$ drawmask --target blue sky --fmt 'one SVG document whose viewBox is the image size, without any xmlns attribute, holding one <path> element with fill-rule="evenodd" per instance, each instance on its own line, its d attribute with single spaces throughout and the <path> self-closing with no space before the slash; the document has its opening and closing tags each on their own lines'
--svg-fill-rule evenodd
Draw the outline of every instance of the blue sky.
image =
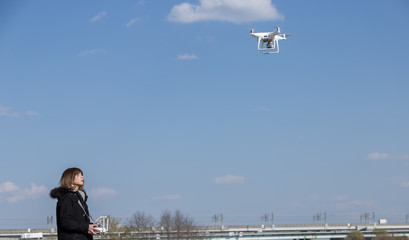
<svg viewBox="0 0 409 240">
<path fill-rule="evenodd" d="M 49 190 L 56 186 L 64 169 L 75 166 L 84 171 L 92 216 L 110 215 L 124 220 L 137 211 L 143 211 L 156 217 L 165 209 L 179 209 L 201 224 L 212 224 L 212 215 L 223 213 L 225 224 L 259 224 L 261 216 L 273 213 L 275 224 L 296 223 L 312 223 L 316 213 L 326 213 L 328 223 L 359 222 L 362 214 L 375 212 L 377 219 L 386 218 L 392 222 L 404 222 L 409 211 L 407 201 L 409 197 L 409 93 L 409 52 L 408 41 L 409 3 L 403 0 L 381 1 L 282 1 L 197 0 L 165 1 L 17 1 L 8 0 L 0 2 L 0 194 L 0 228 L 44 227 L 46 218 L 55 214 L 55 201 L 48 197 Z M 295 34 L 280 43 L 280 53 L 276 55 L 263 55 L 258 52 L 256 40 L 249 35 L 250 30 L 271 31 L 280 25 L 282 32 Z"/>
</svg>

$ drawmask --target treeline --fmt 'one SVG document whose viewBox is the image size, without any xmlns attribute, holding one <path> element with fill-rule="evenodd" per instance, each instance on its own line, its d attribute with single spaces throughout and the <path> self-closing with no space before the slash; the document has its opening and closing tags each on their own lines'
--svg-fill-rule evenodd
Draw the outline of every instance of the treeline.
<svg viewBox="0 0 409 240">
<path fill-rule="evenodd" d="M 179 210 L 172 211 L 168 210 L 164 210 L 157 221 L 152 215 L 137 211 L 124 221 L 125 225 L 121 225 L 121 219 L 113 217 L 110 217 L 108 233 L 101 235 L 101 239 L 105 240 L 107 239 L 114 240 L 133 239 L 131 240 L 140 239 L 138 240 L 147 239 L 177 239 L 190 240 L 202 238 L 199 234 L 199 227 L 197 226 L 192 218 L 184 214 Z M 382 229 L 374 229 L 373 232 L 376 236 L 370 240 L 409 240 L 408 236 L 395 236 Z M 351 231 L 344 240 L 366 240 L 363 233 L 360 231 Z"/>
<path fill-rule="evenodd" d="M 158 220 L 157 220 L 151 215 L 138 211 L 133 214 L 129 218 L 125 220 L 126 224 L 121 226 L 121 219 L 110 217 L 109 228 L 109 233 L 121 233 L 124 235 L 130 236 L 134 239 L 150 239 L 155 238 L 159 234 L 162 238 L 166 236 L 166 239 L 197 239 L 198 235 L 197 231 L 193 231 L 197 228 L 197 226 L 192 218 L 184 214 L 179 210 L 172 211 L 168 210 L 163 210 Z M 116 236 L 109 236 L 110 239 L 121 238 L 120 234 Z"/>
<path fill-rule="evenodd" d="M 374 229 L 373 232 L 375 234 L 375 238 L 372 239 L 375 240 L 409 240 L 409 238 L 406 236 L 395 236 L 392 234 L 391 234 L 385 230 L 381 229 Z M 346 240 L 365 240 L 365 238 L 362 232 L 358 231 L 353 231 L 349 233 L 345 239 Z"/>
</svg>

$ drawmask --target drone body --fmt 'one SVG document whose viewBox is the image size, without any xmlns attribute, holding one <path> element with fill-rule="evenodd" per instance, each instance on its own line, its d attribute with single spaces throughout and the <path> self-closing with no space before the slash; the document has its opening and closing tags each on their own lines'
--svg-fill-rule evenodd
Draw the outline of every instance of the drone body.
<svg viewBox="0 0 409 240">
<path fill-rule="evenodd" d="M 254 29 L 251 29 L 250 35 L 256 38 L 257 38 L 258 44 L 258 50 L 259 50 L 264 54 L 277 54 L 279 51 L 279 46 L 278 41 L 281 40 L 286 40 L 286 37 L 291 35 L 289 34 L 281 34 L 280 29 L 280 27 L 276 27 L 276 31 L 272 32 L 264 32 L 256 33 L 255 34 Z M 266 43 L 266 48 L 264 48 L 264 43 Z M 260 45 L 261 42 L 261 47 Z"/>
</svg>

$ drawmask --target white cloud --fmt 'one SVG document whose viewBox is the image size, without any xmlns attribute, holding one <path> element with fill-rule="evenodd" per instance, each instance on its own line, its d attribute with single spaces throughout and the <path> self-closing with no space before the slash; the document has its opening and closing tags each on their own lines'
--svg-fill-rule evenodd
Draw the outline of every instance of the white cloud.
<svg viewBox="0 0 409 240">
<path fill-rule="evenodd" d="M 6 182 L 5 182 L 1 184 L 0 185 L 0 194 L 2 194 L 4 192 L 14 192 L 18 190 L 20 188 L 13 183 L 9 181 L 8 181 Z"/>
<path fill-rule="evenodd" d="M 3 106 L 0 103 L 0 118 L 1 116 L 10 117 L 20 117 L 21 115 L 30 116 L 39 116 L 39 113 L 33 110 L 26 111 L 25 113 L 21 114 L 17 111 L 13 111 L 12 108 Z"/>
<path fill-rule="evenodd" d="M 103 11 L 104 12 L 100 12 L 90 20 L 90 21 L 94 23 L 95 22 L 99 21 L 100 20 L 107 15 L 107 12 Z"/>
<path fill-rule="evenodd" d="M 128 23 L 125 24 L 126 27 L 130 27 L 135 24 L 135 23 L 139 21 L 139 18 L 135 18 L 131 19 Z"/>
<path fill-rule="evenodd" d="M 117 191 L 113 189 L 109 188 L 93 188 L 95 189 L 91 189 L 89 193 L 90 197 L 97 199 L 103 197 L 112 196 L 117 194 Z"/>
<path fill-rule="evenodd" d="M 199 58 L 194 54 L 179 54 L 177 58 L 181 60 L 195 60 Z"/>
<path fill-rule="evenodd" d="M 200 0 L 200 4 L 196 5 L 185 2 L 174 6 L 168 16 L 169 21 L 184 23 L 213 20 L 218 21 L 226 21 L 236 23 L 271 20 L 283 20 L 283 15 L 279 13 L 275 6 L 271 2 L 271 0 Z"/>
<path fill-rule="evenodd" d="M 24 194 L 28 196 L 35 196 L 46 193 L 48 192 L 47 186 L 46 188 L 44 185 L 41 185 L 39 186 L 34 183 L 32 183 L 30 184 L 31 188 L 27 189 L 24 189 Z"/>
<path fill-rule="evenodd" d="M 92 49 L 90 50 L 86 50 L 82 51 L 77 55 L 82 56 L 98 55 L 105 55 L 106 53 L 107 52 L 103 49 Z"/>
<path fill-rule="evenodd" d="M 395 155 L 391 155 L 387 153 L 375 152 L 371 152 L 373 153 L 368 154 L 367 159 L 370 160 L 404 160 L 409 159 L 409 154 Z"/>
<path fill-rule="evenodd" d="M 48 188 L 43 185 L 40 185 L 40 186 L 34 183 L 30 183 L 30 188 L 26 188 L 22 189 L 13 183 L 9 181 L 0 184 L 0 200 L 4 199 L 9 203 L 14 203 L 18 202 L 37 198 L 42 196 L 46 196 L 48 192 Z"/>
<path fill-rule="evenodd" d="M 13 117 L 17 117 L 21 115 L 19 113 L 12 110 L 13 109 L 8 107 L 2 106 L 0 103 L 0 116 Z"/>
<path fill-rule="evenodd" d="M 228 174 L 226 175 L 221 177 L 217 177 L 213 179 L 213 183 L 218 184 L 232 184 L 243 183 L 245 182 L 245 178 L 241 176 L 237 176 Z"/>
<path fill-rule="evenodd" d="M 384 160 L 389 158 L 389 154 L 385 153 L 375 152 L 368 154 L 367 159 L 372 160 Z"/>
</svg>

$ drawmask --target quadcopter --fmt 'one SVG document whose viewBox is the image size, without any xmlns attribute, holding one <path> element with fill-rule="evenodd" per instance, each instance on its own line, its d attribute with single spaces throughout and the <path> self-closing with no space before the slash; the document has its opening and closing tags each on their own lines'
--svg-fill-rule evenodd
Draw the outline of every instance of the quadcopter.
<svg viewBox="0 0 409 240">
<path fill-rule="evenodd" d="M 251 29 L 250 35 L 257 38 L 258 44 L 258 50 L 262 52 L 264 54 L 275 54 L 279 53 L 279 46 L 278 41 L 281 40 L 286 40 L 286 36 L 291 36 L 291 34 L 281 34 L 280 29 L 280 27 L 276 27 L 276 31 L 274 32 L 264 32 L 256 33 L 255 34 L 254 29 Z M 265 49 L 264 47 L 264 43 L 267 43 Z M 260 48 L 260 44 L 261 42 L 261 46 Z"/>
</svg>

